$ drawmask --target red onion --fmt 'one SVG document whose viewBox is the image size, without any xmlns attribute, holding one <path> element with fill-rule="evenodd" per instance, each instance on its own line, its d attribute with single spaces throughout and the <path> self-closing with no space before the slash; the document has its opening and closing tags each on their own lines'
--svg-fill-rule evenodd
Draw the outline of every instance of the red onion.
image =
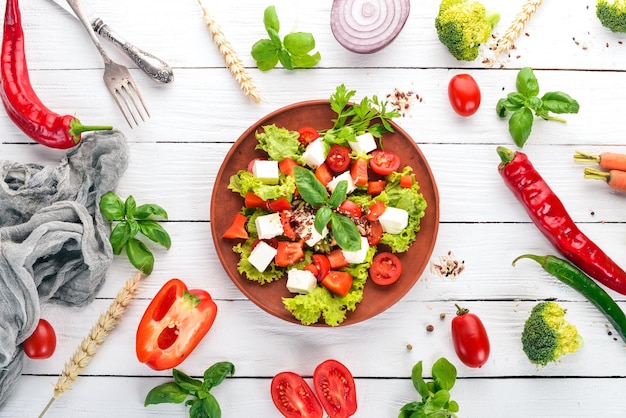
<svg viewBox="0 0 626 418">
<path fill-rule="evenodd" d="M 331 29 L 336 40 L 348 50 L 359 53 L 373 53 L 383 48 L 393 41 L 403 28 L 409 15 L 410 9 L 410 0 L 334 0 L 331 11 Z"/>
</svg>

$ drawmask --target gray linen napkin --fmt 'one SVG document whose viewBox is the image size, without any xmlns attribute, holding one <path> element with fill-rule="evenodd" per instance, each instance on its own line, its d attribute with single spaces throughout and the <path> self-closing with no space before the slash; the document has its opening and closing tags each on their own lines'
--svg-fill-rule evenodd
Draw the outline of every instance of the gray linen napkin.
<svg viewBox="0 0 626 418">
<path fill-rule="evenodd" d="M 0 161 L 0 407 L 4 404 L 21 373 L 25 357 L 20 345 L 34 331 L 40 316 L 40 302 L 50 301 L 73 306 L 82 306 L 92 301 L 103 282 L 113 257 L 109 240 L 110 228 L 108 222 L 102 218 L 98 205 L 102 195 L 115 189 L 128 164 L 128 151 L 125 137 L 120 131 L 101 131 L 85 134 L 79 146 L 69 150 L 58 166 L 46 166 Z"/>
</svg>

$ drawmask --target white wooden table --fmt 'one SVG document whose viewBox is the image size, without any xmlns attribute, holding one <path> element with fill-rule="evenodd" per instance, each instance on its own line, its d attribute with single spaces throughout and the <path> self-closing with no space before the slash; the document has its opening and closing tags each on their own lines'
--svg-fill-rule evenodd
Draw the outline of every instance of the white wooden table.
<svg viewBox="0 0 626 418">
<path fill-rule="evenodd" d="M 494 113 L 497 100 L 514 89 L 518 68 L 534 67 L 542 92 L 561 89 L 580 102 L 580 114 L 566 116 L 567 124 L 537 120 L 524 150 L 583 230 L 620 264 L 626 267 L 626 196 L 612 191 L 605 184 L 583 179 L 581 166 L 572 159 L 575 150 L 626 152 L 623 96 L 626 88 L 626 36 L 613 34 L 598 24 L 594 1 L 546 2 L 531 20 L 504 68 L 487 68 L 480 62 L 457 62 L 438 41 L 434 28 L 438 0 L 415 1 L 404 30 L 389 47 L 369 56 L 350 53 L 335 41 L 329 26 L 331 0 L 312 2 L 205 1 L 248 69 L 265 100 L 259 105 L 244 96 L 224 65 L 204 23 L 197 1 L 135 0 L 90 1 L 106 21 L 133 42 L 166 60 L 175 68 L 173 85 L 156 84 L 135 67 L 131 69 L 152 114 L 150 121 L 131 131 L 102 83 L 102 61 L 80 24 L 47 0 L 21 1 L 31 80 L 42 101 L 57 112 L 77 115 L 82 121 L 108 121 L 127 134 L 131 163 L 116 192 L 122 197 L 132 194 L 138 202 L 159 204 L 169 211 L 170 219 L 165 225 L 174 243 L 169 252 L 157 251 L 154 273 L 142 282 L 141 293 L 75 385 L 54 403 L 46 417 L 95 417 L 188 416 L 184 405 L 142 406 L 149 389 L 171 379 L 171 371 L 156 372 L 135 360 L 134 343 L 137 324 L 151 298 L 168 279 L 178 276 L 190 286 L 207 290 L 218 303 L 219 315 L 212 329 L 180 369 L 196 377 L 216 361 L 231 361 L 237 373 L 213 390 L 226 417 L 279 417 L 268 392 L 272 376 L 288 369 L 310 378 L 317 363 L 332 357 L 346 364 L 356 379 L 360 417 L 396 417 L 403 404 L 419 398 L 410 380 L 411 367 L 422 359 L 428 373 L 434 360 L 445 356 L 457 366 L 459 379 L 452 391 L 462 417 L 560 417 L 623 416 L 626 409 L 626 355 L 624 341 L 608 332 L 606 319 L 579 294 L 541 271 L 535 263 L 510 264 L 517 255 L 529 252 L 544 254 L 554 252 L 498 176 L 496 146 L 514 147 L 505 122 Z M 368 321 L 337 329 L 299 326 L 272 317 L 245 298 L 225 274 L 214 251 L 209 219 L 213 180 L 230 146 L 246 128 L 268 113 L 290 103 L 311 99 L 325 99 L 343 82 L 360 97 L 393 93 L 394 89 L 415 91 L 423 100 L 413 103 L 406 116 L 397 120 L 421 147 L 434 171 L 441 199 L 440 229 L 432 260 L 452 251 L 467 267 L 457 278 L 442 278 L 427 269 L 413 289 L 395 306 Z M 134 270 L 124 257 L 118 257 L 94 303 L 82 309 L 44 304 L 42 314 L 55 326 L 59 345 L 50 360 L 28 361 L 11 398 L 0 411 L 2 417 L 36 417 L 52 395 L 52 387 L 64 364 Z M 521 349 L 520 332 L 533 304 L 551 298 L 566 306 L 568 320 L 577 325 L 586 342 L 580 351 L 542 369 L 530 363 Z M 262 23 L 263 9 L 275 3 L 284 33 L 294 29 L 313 33 L 323 60 L 312 70 L 258 72 L 249 52 L 253 42 L 266 36 Z M 458 302 L 481 317 L 490 335 L 492 351 L 488 363 L 480 369 L 467 368 L 455 357 L 449 327 Z M 0 156 L 14 161 L 56 164 L 64 152 L 35 145 L 0 111 Z M 453 114 L 447 99 L 447 83 L 454 74 L 464 72 L 474 75 L 484 95 L 480 111 L 468 119 Z M 494 31 L 503 31 L 521 7 L 522 0 L 484 3 L 500 10 L 503 19 Z M 626 297 L 610 292 L 626 310 Z M 115 58 L 127 64 L 126 58 L 107 46 Z"/>
</svg>

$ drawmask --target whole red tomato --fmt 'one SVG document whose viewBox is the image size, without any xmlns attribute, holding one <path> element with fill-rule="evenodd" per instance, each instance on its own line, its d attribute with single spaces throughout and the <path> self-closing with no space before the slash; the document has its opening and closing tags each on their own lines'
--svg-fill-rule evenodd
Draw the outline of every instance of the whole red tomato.
<svg viewBox="0 0 626 418">
<path fill-rule="evenodd" d="M 490 342 L 485 328 L 479 317 L 465 309 L 457 305 L 457 315 L 452 321 L 452 337 L 455 350 L 457 355 L 462 362 L 469 367 L 476 368 L 480 368 L 487 362 L 490 352 Z"/>
<path fill-rule="evenodd" d="M 472 116 L 478 109 L 481 102 L 481 93 L 478 85 L 472 76 L 468 74 L 457 74 L 450 80 L 448 88 L 448 95 L 451 105 L 455 112 L 462 116 Z"/>
<path fill-rule="evenodd" d="M 25 353 L 29 358 L 36 359 L 46 359 L 52 356 L 56 347 L 56 334 L 51 324 L 44 319 L 40 319 L 34 332 L 23 342 L 22 347 Z"/>
</svg>

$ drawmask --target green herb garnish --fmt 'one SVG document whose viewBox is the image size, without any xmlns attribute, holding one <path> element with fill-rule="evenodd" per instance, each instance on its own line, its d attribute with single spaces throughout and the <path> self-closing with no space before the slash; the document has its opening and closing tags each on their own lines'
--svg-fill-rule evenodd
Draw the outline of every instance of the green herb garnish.
<svg viewBox="0 0 626 418">
<path fill-rule="evenodd" d="M 400 410 L 399 418 L 416 418 L 437 417 L 452 418 L 457 417 L 456 412 L 460 411 L 457 402 L 450 399 L 450 391 L 456 382 L 457 372 L 456 367 L 446 359 L 442 357 L 435 362 L 432 368 L 432 381 L 426 382 L 422 376 L 422 361 L 420 361 L 413 367 L 411 376 L 414 387 L 421 396 L 423 401 L 407 403 Z"/>
<path fill-rule="evenodd" d="M 154 256 L 145 243 L 136 237 L 139 232 L 148 239 L 169 249 L 171 245 L 171 239 L 167 232 L 155 219 L 168 219 L 167 212 L 160 206 L 153 204 L 144 204 L 138 207 L 133 196 L 128 196 L 124 202 L 113 192 L 108 192 L 100 199 L 100 211 L 107 220 L 117 223 L 111 232 L 110 241 L 114 254 L 119 255 L 124 248 L 129 260 L 133 266 L 147 275 L 151 274 L 154 264 Z"/>
<path fill-rule="evenodd" d="M 522 148 L 530 135 L 535 115 L 546 120 L 552 120 L 565 123 L 564 119 L 553 116 L 549 113 L 563 114 L 568 113 L 578 113 L 579 103 L 567 94 L 559 91 L 546 93 L 540 98 L 538 97 L 539 91 L 539 84 L 531 68 L 525 67 L 520 70 L 517 76 L 516 83 L 517 92 L 508 93 L 507 97 L 499 100 L 496 107 L 497 114 L 502 118 L 506 117 L 508 112 L 512 112 L 509 121 L 509 131 L 516 145 Z"/>
<path fill-rule="evenodd" d="M 307 32 L 292 32 L 286 35 L 282 41 L 279 35 L 280 23 L 274 6 L 270 6 L 265 9 L 263 22 L 270 39 L 262 39 L 258 41 L 252 46 L 251 55 L 255 60 L 259 69 L 263 71 L 267 71 L 272 69 L 280 62 L 285 69 L 292 70 L 297 67 L 304 68 L 309 68 L 314 66 L 320 61 L 321 57 L 320 52 L 310 53 L 315 47 L 315 40 L 312 34 Z"/>
<path fill-rule="evenodd" d="M 345 180 L 339 181 L 329 199 L 327 189 L 315 176 L 313 172 L 307 169 L 300 167 L 294 167 L 294 175 L 297 188 L 303 200 L 312 206 L 317 208 L 314 224 L 315 229 L 321 234 L 330 221 L 333 237 L 337 243 L 343 250 L 350 251 L 358 251 L 361 247 L 361 236 L 354 222 L 348 217 L 333 211 L 346 199 L 348 182 Z"/>
<path fill-rule="evenodd" d="M 143 406 L 162 403 L 181 403 L 191 396 L 193 399 L 187 400 L 185 404 L 190 407 L 189 416 L 195 418 L 221 418 L 221 409 L 216 399 L 210 392 L 213 387 L 217 386 L 224 381 L 226 377 L 234 375 L 235 368 L 233 364 L 229 362 L 218 362 L 205 371 L 202 380 L 192 378 L 186 374 L 176 369 L 172 369 L 174 381 L 165 383 L 153 388 L 147 395 Z"/>
</svg>

